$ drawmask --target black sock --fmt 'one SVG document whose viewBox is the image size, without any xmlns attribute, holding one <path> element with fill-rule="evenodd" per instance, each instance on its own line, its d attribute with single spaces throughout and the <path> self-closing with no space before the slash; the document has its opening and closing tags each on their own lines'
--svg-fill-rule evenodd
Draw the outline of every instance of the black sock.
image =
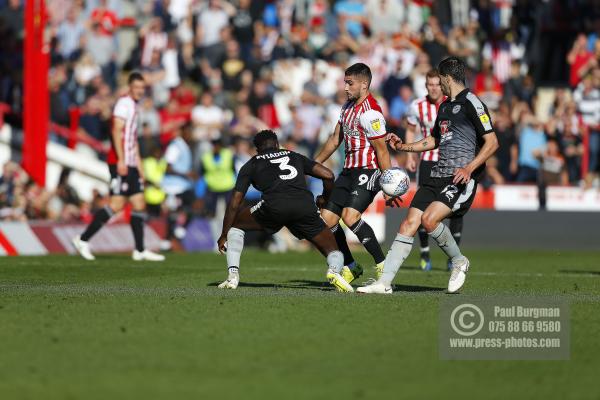
<svg viewBox="0 0 600 400">
<path fill-rule="evenodd" d="M 134 237 L 136 250 L 140 251 L 140 252 L 144 250 L 144 222 L 146 219 L 146 212 L 134 211 L 131 214 L 130 223 Z"/>
<path fill-rule="evenodd" d="M 376 264 L 378 264 L 384 261 L 385 257 L 374 233 L 371 227 L 363 220 L 359 219 L 350 229 L 354 232 L 360 241 L 373 258 Z"/>
<path fill-rule="evenodd" d="M 114 213 L 110 207 L 106 206 L 99 210 L 95 213 L 92 221 L 80 237 L 82 241 L 89 241 L 94 234 L 111 218 Z"/>
<path fill-rule="evenodd" d="M 420 243 L 420 248 L 421 258 L 425 258 L 423 259 L 429 260 L 429 241 L 428 243 L 429 236 L 426 230 L 423 226 L 420 226 L 418 232 Z"/>
<path fill-rule="evenodd" d="M 450 219 L 449 227 L 450 231 L 456 242 L 458 246 L 459 245 L 461 240 L 463 225 L 463 218 L 462 216 L 460 217 L 454 217 Z"/>
<path fill-rule="evenodd" d="M 349 265 L 355 261 L 348 246 L 345 234 L 343 228 L 338 224 L 331 228 L 331 230 L 334 235 L 339 250 L 343 253 L 344 257 L 344 265 Z"/>
</svg>

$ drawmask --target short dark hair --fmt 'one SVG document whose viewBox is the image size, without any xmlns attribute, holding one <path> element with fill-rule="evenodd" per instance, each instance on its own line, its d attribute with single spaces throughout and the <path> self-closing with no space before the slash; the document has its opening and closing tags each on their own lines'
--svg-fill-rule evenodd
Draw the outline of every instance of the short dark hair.
<svg viewBox="0 0 600 400">
<path fill-rule="evenodd" d="M 362 63 L 356 63 L 348 67 L 345 71 L 345 76 L 354 76 L 362 78 L 366 80 L 369 87 L 372 79 L 372 74 L 370 68 L 366 64 Z"/>
<path fill-rule="evenodd" d="M 145 81 L 143 75 L 139 72 L 135 71 L 130 74 L 128 78 L 128 84 L 130 84 L 134 82 L 135 81 Z"/>
<path fill-rule="evenodd" d="M 276 133 L 271 130 L 261 130 L 254 136 L 253 142 L 259 152 L 268 149 L 272 148 L 277 149 L 278 147 L 278 139 Z"/>
<path fill-rule="evenodd" d="M 465 63 L 458 57 L 453 56 L 447 58 L 443 60 L 438 64 L 438 68 L 440 75 L 445 76 L 450 76 L 455 82 L 465 84 Z"/>
</svg>

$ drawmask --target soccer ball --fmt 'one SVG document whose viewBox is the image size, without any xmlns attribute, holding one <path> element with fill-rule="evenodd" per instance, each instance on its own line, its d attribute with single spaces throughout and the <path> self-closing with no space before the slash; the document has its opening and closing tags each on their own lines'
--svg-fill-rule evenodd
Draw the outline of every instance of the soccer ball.
<svg viewBox="0 0 600 400">
<path fill-rule="evenodd" d="M 381 176 L 379 180 L 380 185 L 383 192 L 387 195 L 392 197 L 396 197 L 404 195 L 409 189 L 410 179 L 405 169 L 397 167 L 395 167 L 384 171 Z"/>
</svg>

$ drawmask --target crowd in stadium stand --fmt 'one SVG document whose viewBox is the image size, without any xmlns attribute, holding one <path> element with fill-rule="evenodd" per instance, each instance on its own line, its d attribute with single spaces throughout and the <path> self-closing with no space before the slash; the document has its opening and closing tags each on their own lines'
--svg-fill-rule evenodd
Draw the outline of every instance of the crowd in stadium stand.
<svg viewBox="0 0 600 400">
<path fill-rule="evenodd" d="M 51 38 L 51 68 L 48 74 L 52 122 L 69 127 L 72 109 L 80 110 L 79 134 L 108 144 L 112 107 L 123 91 L 127 71 L 141 70 L 148 84 L 148 95 L 141 103 L 140 144 L 149 183 L 148 203 L 159 210 L 159 204 L 184 203 L 207 215 L 214 214 L 216 200 L 231 191 L 235 171 L 252 155 L 251 137 L 258 129 L 275 128 L 284 146 L 311 157 L 332 130 L 345 97 L 343 90 L 343 70 L 353 62 L 366 62 L 374 72 L 372 87 L 384 109 L 389 131 L 403 136 L 406 126 L 406 113 L 412 100 L 425 94 L 425 73 L 447 55 L 461 56 L 468 63 L 468 86 L 488 105 L 502 147 L 487 166 L 487 185 L 515 182 L 592 186 L 600 164 L 600 5 L 598 1 L 432 0 L 154 0 L 46 0 Z M 94 205 L 80 202 L 65 182 L 55 192 L 39 195 L 45 190 L 27 181 L 17 164 L 5 164 L 1 178 L 3 218 L 27 218 L 84 219 L 103 201 L 98 193 Z M 18 133 L 21 129 L 23 9 L 21 0 L 0 0 L 0 103 L 5 107 L 4 118 Z M 53 131 L 50 139 L 65 144 L 68 139 Z M 339 171 L 343 148 L 330 167 Z M 397 153 L 395 161 L 402 165 L 404 156 Z"/>
</svg>

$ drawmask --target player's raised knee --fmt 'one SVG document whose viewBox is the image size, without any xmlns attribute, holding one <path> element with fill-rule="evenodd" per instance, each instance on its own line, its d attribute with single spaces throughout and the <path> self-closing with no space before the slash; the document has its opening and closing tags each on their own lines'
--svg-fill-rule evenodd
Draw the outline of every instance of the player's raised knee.
<svg viewBox="0 0 600 400">
<path fill-rule="evenodd" d="M 342 213 L 342 219 L 345 225 L 349 227 L 354 225 L 355 224 L 360 220 L 361 216 L 360 212 L 357 211 L 352 209 L 345 209 Z"/>
<path fill-rule="evenodd" d="M 427 212 L 422 215 L 421 220 L 421 225 L 425 228 L 427 232 L 432 232 L 436 228 L 440 221 L 432 214 Z"/>
</svg>

